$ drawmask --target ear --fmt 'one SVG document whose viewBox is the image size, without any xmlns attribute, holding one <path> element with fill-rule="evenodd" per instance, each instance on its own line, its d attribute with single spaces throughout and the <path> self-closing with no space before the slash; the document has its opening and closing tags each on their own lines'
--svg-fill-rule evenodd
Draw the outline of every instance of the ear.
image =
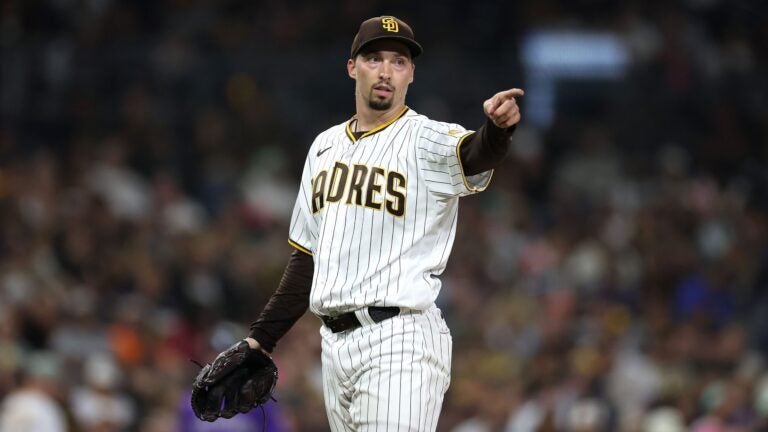
<svg viewBox="0 0 768 432">
<path fill-rule="evenodd" d="M 353 79 L 356 79 L 356 65 L 354 59 L 348 59 L 347 64 L 347 69 L 349 77 Z"/>
<path fill-rule="evenodd" d="M 409 82 L 409 84 L 413 83 L 415 75 L 415 71 L 416 65 L 412 63 L 412 67 L 411 74 Z"/>
</svg>

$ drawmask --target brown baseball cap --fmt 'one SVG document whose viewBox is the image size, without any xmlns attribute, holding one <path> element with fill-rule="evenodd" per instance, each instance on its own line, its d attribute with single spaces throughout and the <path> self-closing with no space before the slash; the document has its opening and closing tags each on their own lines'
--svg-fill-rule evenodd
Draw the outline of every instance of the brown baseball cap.
<svg viewBox="0 0 768 432">
<path fill-rule="evenodd" d="M 415 39 L 413 31 L 409 25 L 403 21 L 393 16 L 380 16 L 368 19 L 361 24 L 358 32 L 353 41 L 351 49 L 351 58 L 355 58 L 358 53 L 368 44 L 376 40 L 389 39 L 399 40 L 405 44 L 410 50 L 412 59 L 424 52 L 421 46 Z"/>
</svg>

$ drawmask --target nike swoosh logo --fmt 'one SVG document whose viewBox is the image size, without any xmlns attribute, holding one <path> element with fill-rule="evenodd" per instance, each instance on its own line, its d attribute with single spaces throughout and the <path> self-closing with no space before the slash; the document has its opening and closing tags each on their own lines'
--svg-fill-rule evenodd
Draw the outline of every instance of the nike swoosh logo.
<svg viewBox="0 0 768 432">
<path fill-rule="evenodd" d="M 332 148 L 333 147 L 330 147 L 323 149 L 319 151 L 318 150 L 317 157 L 319 157 L 324 153 Z"/>
</svg>

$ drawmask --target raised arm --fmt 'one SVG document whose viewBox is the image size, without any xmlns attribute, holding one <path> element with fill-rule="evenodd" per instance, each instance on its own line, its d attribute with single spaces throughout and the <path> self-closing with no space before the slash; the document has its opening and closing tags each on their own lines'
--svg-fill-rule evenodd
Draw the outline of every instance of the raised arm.
<svg viewBox="0 0 768 432">
<path fill-rule="evenodd" d="M 521 89 L 513 88 L 496 94 L 484 102 L 483 107 L 487 120 L 475 133 L 468 137 L 461 147 L 460 157 L 466 176 L 472 176 L 493 169 L 499 166 L 508 153 L 510 139 L 521 118 L 520 111 L 515 98 L 525 94 Z"/>
</svg>

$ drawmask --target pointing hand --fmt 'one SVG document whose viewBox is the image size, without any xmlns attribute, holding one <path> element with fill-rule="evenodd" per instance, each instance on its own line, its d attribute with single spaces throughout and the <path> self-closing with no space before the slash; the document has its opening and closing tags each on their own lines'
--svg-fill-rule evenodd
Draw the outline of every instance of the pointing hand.
<svg viewBox="0 0 768 432">
<path fill-rule="evenodd" d="M 498 127 L 506 129 L 518 123 L 521 117 L 520 111 L 515 98 L 525 95 L 523 89 L 514 88 L 503 91 L 496 94 L 483 103 L 484 112 L 489 119 Z"/>
</svg>

